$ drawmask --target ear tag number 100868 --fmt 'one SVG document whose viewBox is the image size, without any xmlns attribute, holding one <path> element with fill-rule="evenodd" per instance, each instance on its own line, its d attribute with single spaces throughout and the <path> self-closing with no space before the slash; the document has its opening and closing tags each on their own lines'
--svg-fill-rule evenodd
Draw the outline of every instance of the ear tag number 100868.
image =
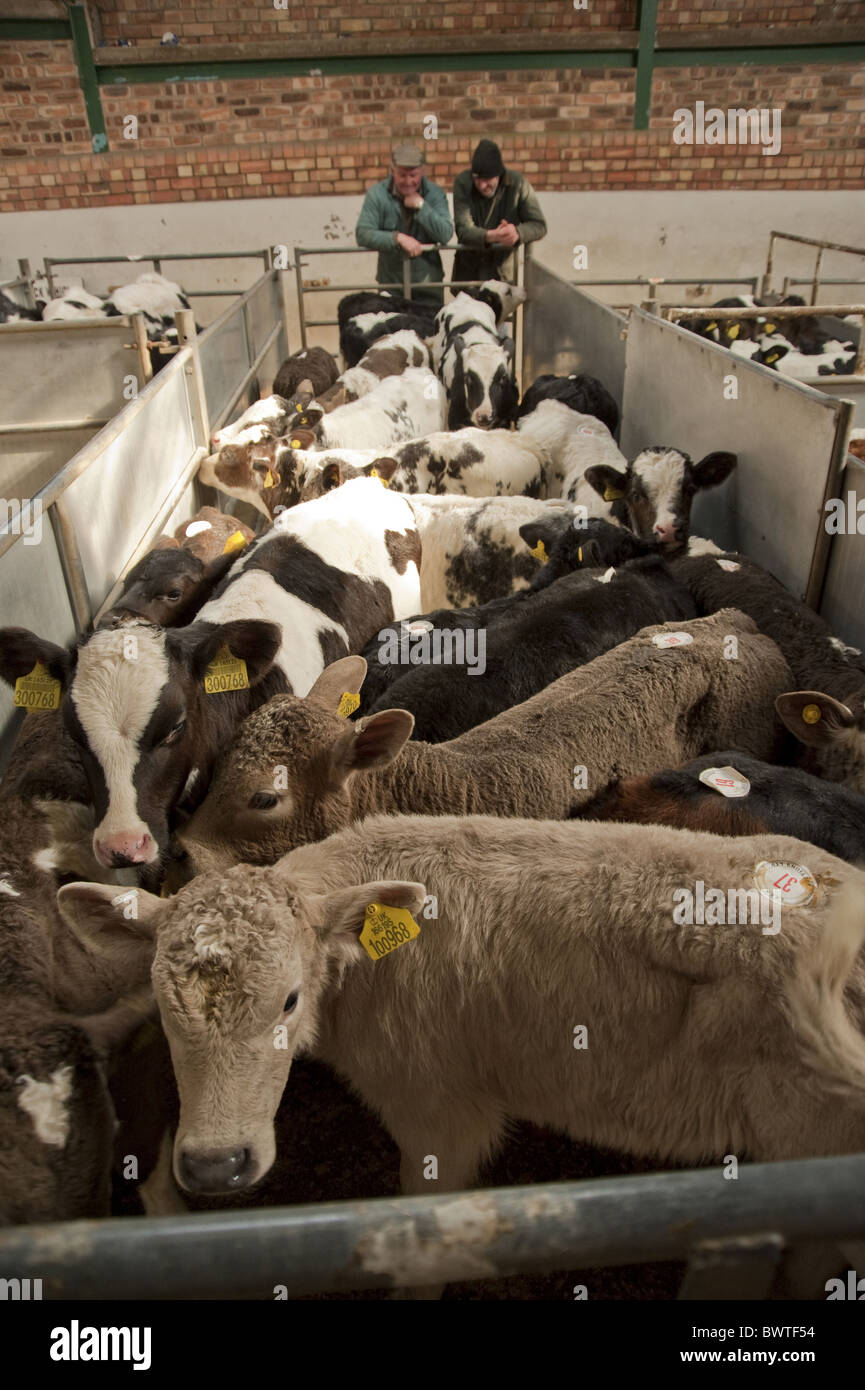
<svg viewBox="0 0 865 1390">
<path fill-rule="evenodd" d="M 398 908 L 377 903 L 372 903 L 367 906 L 363 926 L 359 938 L 360 942 L 372 960 L 376 961 L 417 937 L 420 933 L 420 928 L 407 909 Z"/>
</svg>

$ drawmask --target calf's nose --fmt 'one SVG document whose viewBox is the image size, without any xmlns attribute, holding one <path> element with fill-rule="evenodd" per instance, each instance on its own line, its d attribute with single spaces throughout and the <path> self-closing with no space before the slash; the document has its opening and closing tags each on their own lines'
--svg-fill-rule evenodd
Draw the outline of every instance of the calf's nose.
<svg viewBox="0 0 865 1390">
<path fill-rule="evenodd" d="M 98 861 L 107 867 L 123 867 L 151 862 L 156 856 L 155 844 L 150 834 L 145 831 L 142 835 L 135 832 L 126 832 L 95 838 L 94 843 L 95 854 Z"/>
<path fill-rule="evenodd" d="M 246 1148 L 213 1150 L 181 1151 L 178 1168 L 178 1176 L 183 1187 L 192 1192 L 217 1194 L 249 1186 L 251 1182 L 252 1165 L 250 1151 Z"/>
<path fill-rule="evenodd" d="M 675 527 L 672 522 L 656 522 L 653 528 L 653 533 L 656 540 L 662 544 L 668 544 L 673 542 L 676 538 Z"/>
</svg>

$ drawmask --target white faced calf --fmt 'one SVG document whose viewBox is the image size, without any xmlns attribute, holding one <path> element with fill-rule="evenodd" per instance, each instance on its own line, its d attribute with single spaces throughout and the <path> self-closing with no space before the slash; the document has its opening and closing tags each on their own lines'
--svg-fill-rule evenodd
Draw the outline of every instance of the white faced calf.
<svg viewBox="0 0 865 1390">
<path fill-rule="evenodd" d="M 668 446 L 654 446 L 644 450 L 622 471 L 607 465 L 587 468 L 585 478 L 605 500 L 614 500 L 613 513 L 640 537 L 657 540 L 666 551 L 680 550 L 687 541 L 691 506 L 695 493 L 699 490 L 720 485 L 730 474 L 738 462 L 735 454 L 720 451 L 712 452 L 695 464 L 687 453 Z"/>
</svg>

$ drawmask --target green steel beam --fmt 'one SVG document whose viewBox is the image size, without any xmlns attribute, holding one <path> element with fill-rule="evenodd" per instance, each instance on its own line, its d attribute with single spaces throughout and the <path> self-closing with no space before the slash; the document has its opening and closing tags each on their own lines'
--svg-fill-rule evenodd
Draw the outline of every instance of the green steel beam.
<svg viewBox="0 0 865 1390">
<path fill-rule="evenodd" d="M 244 60 L 198 63 L 192 57 L 187 64 L 175 59 L 172 63 L 114 66 L 100 66 L 97 70 L 100 85 L 112 85 L 122 83 L 198 81 L 265 76 L 308 76 L 312 72 L 323 75 L 347 75 L 367 73 L 434 72 L 575 68 L 633 68 L 636 58 L 631 50 L 609 50 L 521 53 L 481 53 L 423 54 L 376 57 L 372 55 L 352 57 Z"/>
<path fill-rule="evenodd" d="M 62 39 L 68 40 L 71 36 L 70 26 L 65 20 L 49 19 L 44 20 L 34 19 L 0 19 L 0 41 L 27 40 L 44 41 Z"/>
<path fill-rule="evenodd" d="M 669 49 L 657 51 L 654 56 L 655 66 L 672 67 L 686 66 L 771 65 L 792 63 L 843 62 L 862 62 L 865 58 L 865 44 L 858 42 L 820 45 L 810 44 L 799 46 L 705 49 Z"/>
<path fill-rule="evenodd" d="M 641 0 L 639 18 L 639 37 L 637 55 L 637 68 L 635 92 L 634 130 L 648 130 L 650 113 L 657 27 L 658 0 Z"/>
<path fill-rule="evenodd" d="M 107 152 L 108 142 L 96 68 L 94 62 L 85 7 L 82 3 L 73 3 L 68 10 L 76 62 L 89 125 L 93 153 Z"/>
</svg>

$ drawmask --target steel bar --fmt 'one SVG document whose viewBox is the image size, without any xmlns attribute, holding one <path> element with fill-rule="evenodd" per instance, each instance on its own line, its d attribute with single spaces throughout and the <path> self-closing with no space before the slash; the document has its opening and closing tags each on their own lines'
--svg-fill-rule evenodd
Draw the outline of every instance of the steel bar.
<svg viewBox="0 0 865 1390">
<path fill-rule="evenodd" d="M 77 536 L 63 509 L 62 499 L 58 497 L 50 508 L 49 513 L 71 608 L 77 631 L 80 635 L 89 628 L 92 616 L 91 608 Z"/>
<path fill-rule="evenodd" d="M 93 56 L 93 49 L 86 6 L 81 3 L 71 3 L 68 12 L 78 76 L 88 121 L 93 154 L 103 153 L 108 150 L 108 142 L 97 74 Z"/>
<path fill-rule="evenodd" d="M 635 89 L 635 100 L 633 125 L 635 130 L 648 130 L 651 103 L 657 21 L 658 0 L 640 0 L 639 11 L 639 37 L 637 51 L 637 67 Z"/>
<path fill-rule="evenodd" d="M 92 419 L 65 421 L 39 422 L 29 422 L 10 425 L 0 425 L 0 435 L 9 435 L 78 430 L 88 428 L 98 429 L 108 424 L 110 417 Z"/>
<path fill-rule="evenodd" d="M 788 1245 L 809 1239 L 847 1240 L 865 1234 L 865 1155 L 741 1166 L 737 1180 L 725 1180 L 719 1168 L 426 1196 L 163 1217 L 70 1222 L 51 1226 L 9 1227 L 0 1231 L 0 1264 L 7 1278 L 41 1277 L 47 1298 L 94 1299 L 248 1298 L 270 1300 L 284 1289 L 288 1297 L 330 1290 L 400 1287 L 555 1270 L 586 1270 L 594 1267 L 686 1258 L 699 1242 L 778 1233 Z"/>
<path fill-rule="evenodd" d="M 191 310 L 181 310 L 176 313 L 175 319 L 180 347 L 190 346 L 190 357 L 184 368 L 188 386 L 188 396 L 194 423 L 194 434 L 199 445 L 205 447 L 209 445 L 210 432 L 205 389 L 193 315 Z"/>
<path fill-rule="evenodd" d="M 138 358 L 138 363 L 142 376 L 143 384 L 153 378 L 153 368 L 150 354 L 146 327 L 143 314 L 139 312 L 130 316 L 134 337 L 134 345 Z"/>
<path fill-rule="evenodd" d="M 677 317 L 688 316 L 696 318 L 738 318 L 745 319 L 761 317 L 782 318 L 791 318 L 816 315 L 814 306 L 772 306 L 768 305 L 752 308 L 725 308 L 678 306 L 664 305 L 662 311 L 665 317 Z M 865 305 L 824 305 L 815 306 L 819 311 L 819 315 L 865 315 Z"/>
<path fill-rule="evenodd" d="M 577 289 L 585 286 L 624 285 L 637 285 L 654 283 L 660 285 L 736 285 L 747 284 L 756 289 L 758 276 L 730 278 L 695 276 L 678 278 L 637 276 L 630 278 L 588 279 L 572 280 L 568 282 Z"/>
</svg>

